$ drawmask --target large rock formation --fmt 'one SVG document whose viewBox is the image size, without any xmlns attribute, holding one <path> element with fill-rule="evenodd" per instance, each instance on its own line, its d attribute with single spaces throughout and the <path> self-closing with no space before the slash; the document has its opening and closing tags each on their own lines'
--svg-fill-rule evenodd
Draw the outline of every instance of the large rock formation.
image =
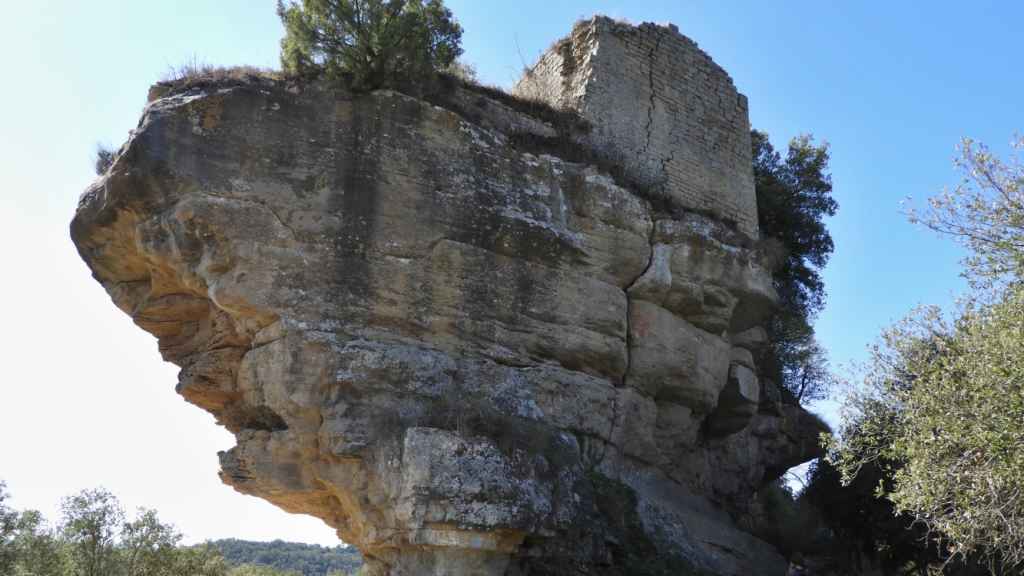
<svg viewBox="0 0 1024 576">
<path fill-rule="evenodd" d="M 716 210 L 689 211 L 660 200 L 675 193 L 670 182 L 629 188 L 597 166 L 539 153 L 528 143 L 590 139 L 461 86 L 429 102 L 386 90 L 363 95 L 317 85 L 297 87 L 270 78 L 157 86 L 138 126 L 108 171 L 84 192 L 71 228 L 76 247 L 117 306 L 158 339 L 162 357 L 181 366 L 177 391 L 235 433 L 237 446 L 221 455 L 222 479 L 239 491 L 269 500 L 286 511 L 318 516 L 364 553 L 367 574 L 784 574 L 787 564 L 772 547 L 738 528 L 754 491 L 789 467 L 816 455 L 817 422 L 798 407 L 781 404 L 771 383 L 758 379 L 754 360 L 776 297 L 755 243 L 756 227 L 718 220 Z M 675 31 L 650 25 L 632 29 L 597 18 L 576 28 L 600 35 L 656 35 L 662 47 L 696 49 Z M 726 187 L 754 194 L 747 180 Z M 742 103 L 734 89 L 720 98 Z"/>
</svg>

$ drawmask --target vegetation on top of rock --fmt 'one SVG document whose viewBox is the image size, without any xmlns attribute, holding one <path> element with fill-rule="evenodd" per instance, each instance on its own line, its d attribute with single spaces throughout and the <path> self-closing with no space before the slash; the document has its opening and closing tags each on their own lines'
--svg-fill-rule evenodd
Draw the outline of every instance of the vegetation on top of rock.
<svg viewBox="0 0 1024 576">
<path fill-rule="evenodd" d="M 762 237 L 776 241 L 781 255 L 773 278 L 781 306 L 770 322 L 768 331 L 770 348 L 761 360 L 762 374 L 777 382 L 800 404 L 824 398 L 831 380 L 825 353 L 815 339 L 812 321 L 825 304 L 825 288 L 820 274 L 835 247 L 823 219 L 836 213 L 838 205 L 832 195 L 831 177 L 828 172 L 829 150 L 827 143 L 815 144 L 810 135 L 791 139 L 785 159 L 771 144 L 767 134 L 755 130 L 751 133 L 759 226 Z"/>
<path fill-rule="evenodd" d="M 94 164 L 95 173 L 99 176 L 103 175 L 110 167 L 113 163 L 116 157 L 116 151 L 102 144 L 97 144 L 96 153 Z"/>
<path fill-rule="evenodd" d="M 385 87 L 406 87 L 432 78 L 436 72 L 452 65 L 461 53 L 461 27 L 441 0 L 303 0 L 299 3 L 278 1 L 278 11 L 285 28 L 285 36 L 282 40 L 281 60 L 284 71 L 305 77 L 323 73 L 333 80 L 347 78 L 354 89 L 369 90 Z"/>
<path fill-rule="evenodd" d="M 177 67 L 171 67 L 158 84 L 172 85 L 179 89 L 231 81 L 243 83 L 261 79 L 268 79 L 277 80 L 283 77 L 282 73 L 271 69 L 245 65 L 233 66 L 218 66 L 202 63 L 194 60 Z"/>
<path fill-rule="evenodd" d="M 950 319 L 937 307 L 921 308 L 885 332 L 873 348 L 859 388 L 847 401 L 847 417 L 839 437 L 832 442 L 832 457 L 847 483 L 856 481 L 866 468 L 879 467 L 883 478 L 878 490 L 896 509 L 942 537 L 944 549 L 954 556 L 982 556 L 1001 570 L 1024 565 L 1024 392 L 1024 274 L 1024 168 L 1017 162 L 1002 163 L 984 148 L 966 140 L 958 164 L 967 172 L 964 184 L 931 201 L 931 211 L 918 218 L 934 230 L 957 237 L 971 250 L 964 272 L 975 288 Z"/>
</svg>

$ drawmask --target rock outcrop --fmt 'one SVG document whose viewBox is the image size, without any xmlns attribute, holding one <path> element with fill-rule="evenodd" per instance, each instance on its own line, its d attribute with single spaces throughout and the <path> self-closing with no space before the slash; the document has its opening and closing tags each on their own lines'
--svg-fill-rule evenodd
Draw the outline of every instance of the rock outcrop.
<svg viewBox="0 0 1024 576">
<path fill-rule="evenodd" d="M 597 166 L 539 153 L 521 135 L 558 139 L 561 128 L 466 87 L 453 87 L 441 106 L 388 90 L 356 95 L 341 89 L 255 79 L 159 87 L 109 170 L 84 192 L 70 230 L 78 250 L 118 307 L 158 339 L 163 358 L 181 367 L 177 391 L 235 433 L 238 446 L 221 454 L 223 482 L 287 510 L 319 517 L 365 554 L 367 574 L 784 574 L 787 564 L 773 548 L 737 527 L 755 490 L 790 467 L 816 455 L 817 422 L 800 408 L 778 403 L 778 390 L 758 377 L 752 354 L 765 344 L 763 325 L 777 299 L 750 227 L 717 219 L 714 211 L 667 208 L 656 197 L 673 191 L 629 188 Z M 630 33 L 649 34 L 684 42 L 675 31 L 646 25 Z"/>
</svg>

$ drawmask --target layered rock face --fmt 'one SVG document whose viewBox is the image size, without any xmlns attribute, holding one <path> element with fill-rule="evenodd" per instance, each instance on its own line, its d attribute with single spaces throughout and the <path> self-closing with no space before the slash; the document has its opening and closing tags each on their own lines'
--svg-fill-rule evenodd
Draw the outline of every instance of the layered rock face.
<svg viewBox="0 0 1024 576">
<path fill-rule="evenodd" d="M 84 192 L 71 228 L 77 249 L 118 306 L 158 340 L 163 357 L 181 367 L 177 391 L 235 433 L 238 446 L 221 454 L 222 480 L 241 492 L 264 498 L 287 511 L 318 516 L 364 553 L 367 574 L 784 574 L 787 564 L 772 547 L 736 527 L 754 491 L 789 467 L 816 455 L 817 424 L 803 409 L 782 404 L 772 384 L 759 380 L 753 358 L 765 341 L 763 326 L 777 298 L 749 232 L 699 213 L 660 210 L 639 190 L 624 188 L 597 167 L 530 151 L 518 134 L 553 137 L 555 127 L 472 90 L 452 88 L 450 109 L 387 90 L 357 95 L 342 90 L 253 80 L 159 89 L 109 171 Z"/>
</svg>

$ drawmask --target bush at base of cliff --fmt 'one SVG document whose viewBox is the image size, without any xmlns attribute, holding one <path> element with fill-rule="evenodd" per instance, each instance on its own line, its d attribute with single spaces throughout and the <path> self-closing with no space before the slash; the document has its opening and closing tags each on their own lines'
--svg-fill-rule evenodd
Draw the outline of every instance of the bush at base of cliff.
<svg viewBox="0 0 1024 576">
<path fill-rule="evenodd" d="M 842 437 L 834 446 L 834 458 L 848 482 L 857 479 L 867 467 L 881 467 L 885 480 L 878 490 L 896 509 L 943 536 L 944 548 L 955 556 L 981 554 L 1008 566 L 1024 566 L 1024 399 L 1024 288 L 1012 288 L 992 303 L 966 305 L 953 322 L 945 321 L 937 308 L 925 309 L 891 328 L 873 351 L 873 359 L 862 390 L 849 404 L 855 415 L 845 426 Z"/>
<path fill-rule="evenodd" d="M 441 0 L 303 0 L 299 3 L 278 1 L 278 11 L 285 28 L 285 36 L 282 40 L 281 62 L 285 72 L 302 76 L 311 76 L 323 73 L 333 80 L 347 79 L 355 90 L 366 90 L 387 87 L 396 88 L 407 87 L 432 79 L 436 72 L 452 65 L 461 53 L 461 28 Z"/>
</svg>

